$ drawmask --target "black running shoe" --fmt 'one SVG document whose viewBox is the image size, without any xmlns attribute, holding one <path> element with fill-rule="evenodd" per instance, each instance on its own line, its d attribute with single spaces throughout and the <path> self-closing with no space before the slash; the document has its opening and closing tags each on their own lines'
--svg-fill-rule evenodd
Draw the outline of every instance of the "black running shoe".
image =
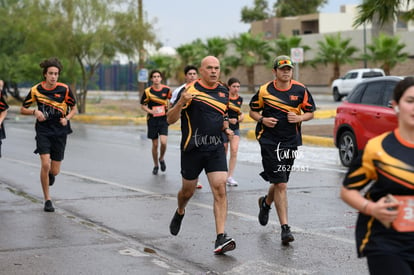
<svg viewBox="0 0 414 275">
<path fill-rule="evenodd" d="M 158 173 L 159 167 L 157 166 L 155 166 L 152 171 L 153 176 L 154 175 L 157 175 Z"/>
<path fill-rule="evenodd" d="M 234 250 L 236 248 L 236 244 L 234 240 L 226 235 L 227 234 L 219 234 L 215 242 L 215 246 L 214 253 L 217 255 L 223 254 L 226 252 Z"/>
<path fill-rule="evenodd" d="M 163 171 L 163 173 L 166 169 L 166 165 L 164 160 L 159 160 L 161 171 Z"/>
<path fill-rule="evenodd" d="M 285 245 L 286 245 L 290 242 L 293 242 L 294 240 L 294 238 L 290 230 L 290 227 L 286 224 L 285 224 L 281 226 L 282 230 L 281 235 L 282 244 Z"/>
<path fill-rule="evenodd" d="M 180 228 L 182 220 L 184 216 L 184 214 L 182 215 L 178 214 L 178 213 L 176 210 L 175 213 L 171 221 L 170 226 L 170 233 L 175 236 L 176 235 L 179 233 Z"/>
<path fill-rule="evenodd" d="M 266 199 L 267 196 L 263 196 L 259 198 L 258 202 L 260 211 L 259 212 L 258 219 L 260 224 L 263 226 L 267 225 L 269 217 L 269 211 L 271 208 L 270 206 L 265 203 Z"/>
<path fill-rule="evenodd" d="M 55 210 L 55 208 L 54 208 L 51 200 L 47 200 L 45 203 L 44 207 L 44 211 L 47 212 L 54 212 Z"/>
<path fill-rule="evenodd" d="M 49 178 L 49 186 L 52 186 L 54 184 L 55 180 L 55 176 L 52 174 L 50 173 L 48 174 Z"/>
</svg>

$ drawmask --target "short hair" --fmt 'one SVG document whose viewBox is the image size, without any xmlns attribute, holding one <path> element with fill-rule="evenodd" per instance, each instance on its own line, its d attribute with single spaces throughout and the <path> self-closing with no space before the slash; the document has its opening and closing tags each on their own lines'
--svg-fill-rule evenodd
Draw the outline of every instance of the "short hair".
<svg viewBox="0 0 414 275">
<path fill-rule="evenodd" d="M 396 103 L 399 103 L 400 100 L 403 95 L 407 89 L 414 85 L 414 77 L 406 77 L 398 83 L 394 89 L 393 94 L 393 98 Z"/>
<path fill-rule="evenodd" d="M 198 74 L 198 68 L 196 66 L 192 65 L 187 65 L 186 67 L 185 65 L 184 72 L 185 76 L 190 70 L 195 70 Z"/>
<path fill-rule="evenodd" d="M 229 87 L 233 84 L 235 83 L 239 83 L 240 85 L 240 83 L 239 79 L 238 79 L 234 77 L 233 77 L 229 79 L 227 83 L 228 88 Z"/>
<path fill-rule="evenodd" d="M 163 78 L 163 76 L 161 72 L 162 71 L 160 71 L 156 69 L 154 71 L 153 69 L 150 73 L 149 77 L 152 78 L 153 76 L 153 74 L 158 73 L 160 74 L 161 78 Z"/>
<path fill-rule="evenodd" d="M 63 69 L 63 67 L 61 63 L 56 57 L 51 57 L 53 58 L 46 59 L 44 60 L 39 64 L 40 66 L 43 70 L 43 75 L 46 74 L 49 67 L 54 67 L 58 68 L 60 74 Z"/>
</svg>

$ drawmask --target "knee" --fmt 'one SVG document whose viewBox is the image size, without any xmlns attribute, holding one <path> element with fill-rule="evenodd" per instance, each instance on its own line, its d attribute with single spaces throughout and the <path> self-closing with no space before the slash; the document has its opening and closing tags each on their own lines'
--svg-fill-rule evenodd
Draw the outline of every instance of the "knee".
<svg viewBox="0 0 414 275">
<path fill-rule="evenodd" d="M 275 189 L 279 191 L 279 192 L 283 192 L 286 191 L 287 187 L 287 183 L 278 183 L 280 184 L 275 184 Z"/>
</svg>

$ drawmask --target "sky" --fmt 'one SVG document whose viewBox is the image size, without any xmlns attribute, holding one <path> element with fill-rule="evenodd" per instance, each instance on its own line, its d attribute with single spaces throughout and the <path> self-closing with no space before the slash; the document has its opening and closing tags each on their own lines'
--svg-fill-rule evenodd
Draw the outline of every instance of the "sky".
<svg viewBox="0 0 414 275">
<path fill-rule="evenodd" d="M 157 21 L 154 25 L 154 29 L 160 42 L 165 46 L 176 48 L 181 45 L 189 43 L 198 38 L 204 39 L 218 36 L 225 38 L 229 38 L 249 30 L 250 25 L 240 22 L 241 14 L 241 10 L 244 6 L 253 7 L 254 0 L 162 0 L 143 0 L 144 14 L 149 22 Z M 330 13 L 338 13 L 341 5 L 350 4 L 360 4 L 362 0 L 328 0 L 328 4 L 321 9 L 321 12 Z M 269 6 L 272 6 L 276 0 L 268 0 Z"/>
</svg>

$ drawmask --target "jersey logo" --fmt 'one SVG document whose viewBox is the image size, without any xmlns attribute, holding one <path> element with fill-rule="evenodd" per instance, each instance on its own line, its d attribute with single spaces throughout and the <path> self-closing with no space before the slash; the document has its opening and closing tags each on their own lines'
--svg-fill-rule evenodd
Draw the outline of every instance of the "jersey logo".
<svg viewBox="0 0 414 275">
<path fill-rule="evenodd" d="M 218 95 L 220 97 L 225 97 L 225 93 L 221 92 L 219 92 Z"/>
<path fill-rule="evenodd" d="M 59 94 L 55 93 L 54 96 L 56 98 L 60 98 L 62 96 Z"/>
<path fill-rule="evenodd" d="M 292 95 L 290 95 L 290 100 L 293 101 L 297 101 L 298 100 L 298 96 Z"/>
</svg>

